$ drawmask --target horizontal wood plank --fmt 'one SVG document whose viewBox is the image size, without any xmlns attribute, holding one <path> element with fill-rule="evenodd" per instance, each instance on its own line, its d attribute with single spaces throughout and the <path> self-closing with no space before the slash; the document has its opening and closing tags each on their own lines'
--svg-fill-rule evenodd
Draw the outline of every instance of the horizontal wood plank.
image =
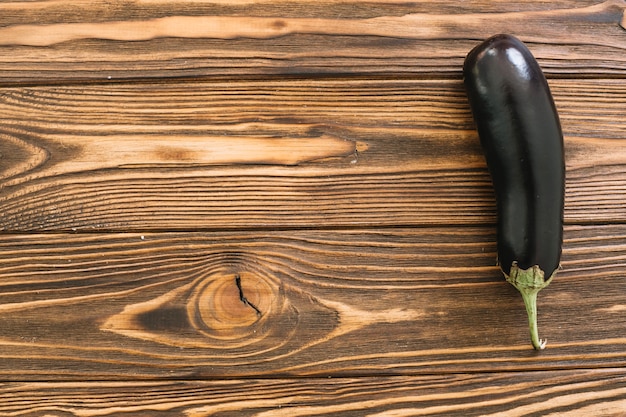
<svg viewBox="0 0 626 417">
<path fill-rule="evenodd" d="M 0 177 L 0 230 L 7 232 L 77 230 L 195 230 L 249 228 L 348 227 L 411 225 L 485 224 L 495 222 L 495 201 L 461 80 L 361 80 L 343 79 L 220 82 L 12 88 L 0 88 L 0 152 L 3 156 Z M 626 146 L 626 80 L 609 79 L 595 80 L 551 80 L 566 139 L 567 183 L 565 219 L 568 224 L 626 223 L 625 188 Z"/>
<path fill-rule="evenodd" d="M 566 1 L 537 4 L 530 2 L 472 2 L 465 6 L 456 2 L 296 2 L 187 2 L 157 1 L 132 2 L 121 1 L 76 3 L 68 1 L 12 2 L 0 5 L 0 84 L 94 81 L 175 77 L 240 76 L 354 74 L 459 76 L 464 56 L 479 40 L 500 32 L 512 33 L 527 41 L 548 74 L 624 76 L 626 72 L 623 14 L 626 4 L 623 0 L 609 0 L 603 3 Z"/>
<path fill-rule="evenodd" d="M 539 296 L 539 334 L 549 340 L 547 350 L 538 353 L 530 346 L 524 306 L 517 291 L 503 280 L 495 262 L 495 231 L 491 228 L 464 227 L 367 230 L 222 233 L 88 234 L 0 235 L 0 380 L 119 380 L 143 378 L 225 378 L 299 376 L 371 376 L 626 367 L 624 268 L 626 257 L 626 226 L 573 226 L 566 229 L 562 272 Z"/>
<path fill-rule="evenodd" d="M 309 0 L 284 2 L 275 0 L 115 0 L 84 2 L 48 0 L 0 2 L 0 415 L 85 416 L 115 415 L 260 416 L 528 416 L 619 416 L 626 410 L 626 301 L 624 268 L 626 261 L 626 0 L 483 1 Z M 495 266 L 495 200 L 462 85 L 461 66 L 468 51 L 488 35 L 510 32 L 525 41 L 545 71 L 553 91 L 565 134 L 567 174 L 563 268 L 553 283 L 539 294 L 539 334 L 549 342 L 545 351 L 531 349 L 522 299 Z"/>
<path fill-rule="evenodd" d="M 224 416 L 287 417 L 312 416 L 366 416 L 370 417 L 395 416 L 499 416 L 516 417 L 534 414 L 550 417 L 573 417 L 582 415 L 605 416 L 620 416 L 626 407 L 625 368 L 620 369 L 521 373 L 460 374 L 412 377 L 345 378 L 300 379 L 158 382 L 109 382 L 15 383 L 3 384 L 0 388 L 0 413 L 7 415 L 43 414 L 85 417 L 107 415 L 149 415 Z"/>
</svg>

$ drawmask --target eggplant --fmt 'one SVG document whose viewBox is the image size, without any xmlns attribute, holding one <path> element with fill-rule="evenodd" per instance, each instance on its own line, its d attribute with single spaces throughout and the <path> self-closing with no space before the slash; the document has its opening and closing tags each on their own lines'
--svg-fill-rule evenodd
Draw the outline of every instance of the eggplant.
<svg viewBox="0 0 626 417">
<path fill-rule="evenodd" d="M 471 50 L 466 57 L 463 69 L 464 83 L 481 144 L 494 187 L 497 209 L 497 240 L 498 262 L 506 280 L 521 293 L 527 311 L 532 344 L 537 351 L 546 347 L 546 341 L 539 339 L 537 325 L 537 293 L 551 282 L 559 269 L 562 246 L 565 170 L 563 137 L 557 111 L 545 77 L 539 65 L 527 47 L 516 37 L 501 33 L 488 39 Z"/>
</svg>

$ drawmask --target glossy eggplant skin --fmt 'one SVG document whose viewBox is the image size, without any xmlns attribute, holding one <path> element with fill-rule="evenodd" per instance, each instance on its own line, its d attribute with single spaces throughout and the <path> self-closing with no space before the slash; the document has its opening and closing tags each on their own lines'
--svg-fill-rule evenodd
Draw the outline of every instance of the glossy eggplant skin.
<svg viewBox="0 0 626 417">
<path fill-rule="evenodd" d="M 465 60 L 463 71 L 466 90 L 495 191 L 498 217 L 497 221 L 498 261 L 507 279 L 513 264 L 524 270 L 536 266 L 543 271 L 546 282 L 560 266 L 562 244 L 565 171 L 563 137 L 557 112 L 546 80 L 537 62 L 526 46 L 518 39 L 510 35 L 495 35 L 470 51 Z"/>
</svg>

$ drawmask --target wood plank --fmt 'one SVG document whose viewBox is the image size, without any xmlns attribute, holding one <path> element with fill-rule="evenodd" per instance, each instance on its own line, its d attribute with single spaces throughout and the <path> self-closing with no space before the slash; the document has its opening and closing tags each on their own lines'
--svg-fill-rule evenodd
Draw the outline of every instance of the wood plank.
<svg viewBox="0 0 626 417">
<path fill-rule="evenodd" d="M 367 0 L 292 1 L 260 0 L 111 0 L 95 2 L 37 0 L 0 2 L 0 415 L 95 415 L 414 416 L 618 416 L 626 411 L 626 301 L 624 267 L 626 256 L 626 117 L 625 0 L 491 1 L 487 2 Z M 466 52 L 482 39 L 495 32 L 512 32 L 528 43 L 548 75 L 564 125 L 568 171 L 563 271 L 539 297 L 539 329 L 549 341 L 547 351 L 531 350 L 522 300 L 495 267 L 495 203 L 462 86 L 460 69 Z"/>
<path fill-rule="evenodd" d="M 126 382 L 9 383 L 0 386 L 0 411 L 4 416 L 49 413 L 83 417 L 107 415 L 149 415 L 226 416 L 287 417 L 310 416 L 463 416 L 514 417 L 535 414 L 553 417 L 571 417 L 583 415 L 604 416 L 620 416 L 626 407 L 625 368 L 620 369 L 518 373 L 456 374 L 407 377 L 294 379 L 214 381 Z"/>
<path fill-rule="evenodd" d="M 450 2 L 364 2 L 280 2 L 272 1 L 235 3 L 151 1 L 137 2 L 118 1 L 77 3 L 67 1 L 10 2 L 0 6 L 0 84 L 45 83 L 174 77 L 236 76 L 247 75 L 327 74 L 436 75 L 459 76 L 464 55 L 480 40 L 491 34 L 506 32 L 516 34 L 529 44 L 548 74 L 626 75 L 624 30 L 620 25 L 626 5 L 623 0 L 609 0 L 603 3 L 566 1 L 545 3 L 539 6 L 530 2 L 490 2 L 485 7 L 476 2 L 466 5 Z"/>
<path fill-rule="evenodd" d="M 453 224 L 482 224 L 495 222 L 495 201 L 461 80 L 363 80 L 342 78 L 319 80 L 305 79 L 253 81 L 11 88 L 0 89 L 0 153 L 4 156 L 0 174 L 0 229 L 6 232 L 77 230 L 193 230 L 251 228 L 339 227 Z M 626 80 L 551 80 L 566 138 L 567 177 L 566 222 L 570 224 L 626 222 L 626 171 L 626 117 Z"/>
<path fill-rule="evenodd" d="M 626 257 L 626 225 L 566 228 L 563 269 L 553 284 L 539 294 L 539 334 L 549 340 L 548 349 L 537 354 L 530 346 L 524 308 L 518 292 L 503 280 L 495 264 L 495 232 L 491 227 L 431 228 L 227 233 L 85 234 L 0 235 L 0 379 L 5 381 L 66 380 L 121 380 L 151 378 L 235 378 L 297 376 L 373 376 L 626 367 L 624 264 Z"/>
</svg>

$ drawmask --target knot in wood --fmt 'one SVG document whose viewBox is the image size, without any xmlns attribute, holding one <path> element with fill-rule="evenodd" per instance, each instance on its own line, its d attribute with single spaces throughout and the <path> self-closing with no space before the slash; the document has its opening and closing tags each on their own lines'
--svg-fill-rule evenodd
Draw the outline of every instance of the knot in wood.
<svg viewBox="0 0 626 417">
<path fill-rule="evenodd" d="M 276 287 L 269 279 L 247 272 L 214 276 L 205 281 L 204 285 L 199 285 L 191 298 L 188 308 L 192 310 L 190 317 L 198 330 L 209 333 L 212 337 L 235 339 L 248 337 L 257 325 L 271 315 L 277 303 L 278 296 Z"/>
</svg>

